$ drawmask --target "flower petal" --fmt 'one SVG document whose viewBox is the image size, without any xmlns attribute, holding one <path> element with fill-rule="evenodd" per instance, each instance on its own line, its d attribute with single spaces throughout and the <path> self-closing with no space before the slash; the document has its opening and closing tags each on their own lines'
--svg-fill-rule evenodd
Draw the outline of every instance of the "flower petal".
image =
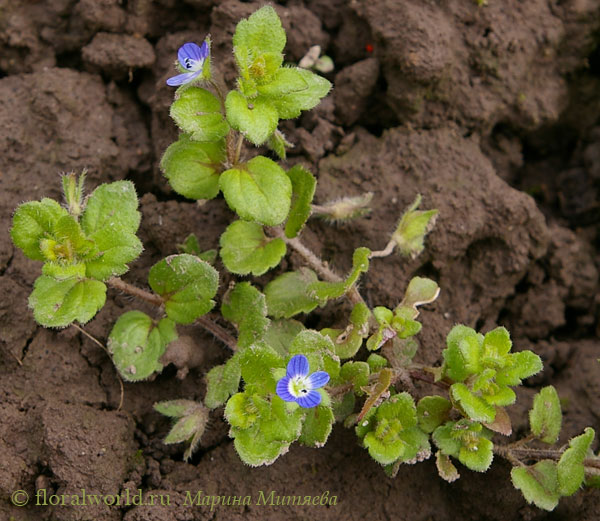
<svg viewBox="0 0 600 521">
<path fill-rule="evenodd" d="M 324 371 L 317 371 L 310 375 L 306 380 L 307 387 L 310 389 L 317 389 L 322 387 L 327 384 L 330 378 L 329 374 Z"/>
<path fill-rule="evenodd" d="M 289 391 L 289 386 L 290 380 L 287 376 L 280 379 L 277 383 L 276 388 L 276 392 L 279 397 L 285 401 L 296 401 L 296 399 Z"/>
<path fill-rule="evenodd" d="M 170 78 L 166 80 L 167 85 L 172 86 L 177 86 L 191 82 L 201 74 L 202 70 L 199 71 L 180 74 Z"/>
<path fill-rule="evenodd" d="M 189 42 L 180 47 L 178 51 L 178 59 L 181 66 L 188 70 L 194 70 L 195 66 L 201 67 L 209 52 L 208 43 L 204 41 L 201 47 L 194 43 Z"/>
<path fill-rule="evenodd" d="M 310 390 L 307 394 L 296 399 L 297 403 L 304 408 L 308 408 L 315 407 L 319 405 L 321 401 L 321 394 L 315 390 Z"/>
<path fill-rule="evenodd" d="M 287 365 L 287 375 L 290 379 L 298 376 L 305 377 L 309 372 L 309 364 L 308 360 L 305 355 L 296 355 L 291 358 Z"/>
</svg>

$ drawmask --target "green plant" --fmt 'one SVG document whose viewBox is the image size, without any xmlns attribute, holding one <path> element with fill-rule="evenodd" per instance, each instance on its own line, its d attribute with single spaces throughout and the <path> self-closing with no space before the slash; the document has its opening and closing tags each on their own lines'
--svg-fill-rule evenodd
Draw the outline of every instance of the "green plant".
<svg viewBox="0 0 600 521">
<path fill-rule="evenodd" d="M 573 494 L 582 484 L 599 485 L 600 459 L 589 451 L 595 434 L 590 427 L 564 450 L 538 449 L 531 442 L 556 443 L 560 432 L 561 414 L 557 391 L 547 386 L 536 396 L 530 415 L 531 435 L 510 444 L 494 444 L 494 437 L 511 435 L 512 427 L 507 407 L 517 400 L 513 388 L 542 369 L 541 359 L 531 351 L 514 352 L 507 329 L 499 327 L 484 334 L 459 324 L 449 332 L 441 366 L 430 367 L 417 363 L 420 306 L 434 302 L 440 292 L 437 283 L 427 278 L 413 277 L 396 307 L 368 307 L 356 286 L 374 259 L 397 253 L 408 258 L 420 255 L 438 210 L 420 210 L 419 194 L 398 222 L 387 246 L 379 252 L 361 246 L 354 253 L 350 273 L 341 278 L 298 239 L 312 212 L 337 221 L 359 217 L 367 212 L 371 194 L 345 198 L 318 206 L 312 204 L 317 179 L 300 164 L 287 170 L 263 154 L 247 158 L 244 142 L 267 147 L 282 160 L 289 144 L 278 128 L 280 120 L 294 118 L 317 105 L 331 88 L 329 81 L 308 70 L 283 64 L 286 35 L 274 10 L 266 6 L 238 24 L 232 43 L 239 74 L 235 89 L 228 92 L 211 78 L 210 42 L 183 44 L 178 54 L 181 73 L 166 82 L 178 87 L 170 114 L 183 133 L 167 148 L 160 165 L 175 192 L 191 199 L 211 199 L 221 194 L 238 217 L 221 234 L 219 257 L 227 270 L 236 275 L 262 275 L 278 266 L 290 247 L 306 262 L 296 270 L 278 274 L 261 290 L 249 281 L 238 282 L 221 298 L 220 315 L 237 331 L 235 336 L 208 314 L 214 308 L 219 282 L 214 250 L 203 251 L 194 235 L 179 246 L 183 253 L 166 257 L 148 271 L 149 292 L 119 279 L 143 249 L 136 234 L 140 221 L 137 196 L 131 183 L 123 181 L 102 185 L 84 199 L 84 176 L 63 176 L 66 208 L 49 199 L 22 204 L 15 213 L 11 236 L 27 257 L 45 263 L 28 302 L 38 323 L 49 328 L 89 322 L 104 305 L 108 286 L 140 298 L 157 308 L 154 317 L 135 309 L 119 317 L 108 337 L 108 349 L 121 378 L 130 382 L 146 379 L 162 370 L 164 355 L 178 337 L 178 325 L 198 324 L 213 333 L 233 354 L 227 361 L 206 373 L 207 390 L 203 403 L 179 400 L 156 403 L 156 410 L 176 421 L 164 442 L 190 442 L 184 457 L 190 457 L 205 429 L 209 411 L 223 406 L 238 455 L 249 465 L 271 464 L 295 442 L 314 447 L 324 446 L 336 421 L 354 429 L 360 442 L 391 477 L 402 463 L 413 463 L 430 457 L 435 449 L 439 476 L 451 482 L 459 477 L 455 461 L 476 472 L 487 471 L 496 453 L 513 463 L 512 480 L 528 501 L 550 511 L 562 496 Z M 294 318 L 343 297 L 352 307 L 346 327 L 311 330 Z M 424 380 L 442 392 L 415 399 L 414 379 Z"/>
</svg>

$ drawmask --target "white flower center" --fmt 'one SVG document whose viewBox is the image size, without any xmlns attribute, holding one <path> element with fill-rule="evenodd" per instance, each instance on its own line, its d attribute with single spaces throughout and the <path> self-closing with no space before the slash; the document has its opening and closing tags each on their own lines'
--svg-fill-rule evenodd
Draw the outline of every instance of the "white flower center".
<svg viewBox="0 0 600 521">
<path fill-rule="evenodd" d="M 289 380 L 288 389 L 291 395 L 297 398 L 307 395 L 310 390 L 307 384 L 307 377 L 301 376 L 297 376 Z"/>
</svg>

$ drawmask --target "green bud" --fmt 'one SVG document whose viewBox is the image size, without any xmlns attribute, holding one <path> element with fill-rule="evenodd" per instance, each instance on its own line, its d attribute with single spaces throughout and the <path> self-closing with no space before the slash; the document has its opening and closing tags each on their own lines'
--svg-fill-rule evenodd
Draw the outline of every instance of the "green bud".
<svg viewBox="0 0 600 521">
<path fill-rule="evenodd" d="M 416 199 L 410 207 L 404 213 L 399 222 L 395 231 L 392 236 L 392 240 L 396 245 L 402 255 L 414 258 L 418 256 L 424 249 L 424 237 L 430 232 L 434 225 L 438 214 L 438 210 L 421 211 L 417 210 L 421 202 L 421 196 L 417 195 Z"/>
</svg>

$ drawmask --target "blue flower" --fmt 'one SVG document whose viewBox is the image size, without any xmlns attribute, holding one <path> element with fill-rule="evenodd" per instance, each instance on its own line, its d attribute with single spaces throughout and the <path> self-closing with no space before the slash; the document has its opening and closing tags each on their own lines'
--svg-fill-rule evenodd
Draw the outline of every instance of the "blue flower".
<svg viewBox="0 0 600 521">
<path fill-rule="evenodd" d="M 188 83 L 192 81 L 202 74 L 204 64 L 206 59 L 210 53 L 208 42 L 204 41 L 200 47 L 194 43 L 189 42 L 180 47 L 178 51 L 178 60 L 181 66 L 189 72 L 183 73 L 170 78 L 165 82 L 170 86 L 177 86 Z"/>
<path fill-rule="evenodd" d="M 292 357 L 287 366 L 287 375 L 278 381 L 276 388 L 277 395 L 285 401 L 298 403 L 301 407 L 308 408 L 314 407 L 320 404 L 321 400 L 321 394 L 316 390 L 326 385 L 330 378 L 329 374 L 324 371 L 317 371 L 309 375 L 309 362 L 305 355 L 296 355 Z"/>
</svg>

